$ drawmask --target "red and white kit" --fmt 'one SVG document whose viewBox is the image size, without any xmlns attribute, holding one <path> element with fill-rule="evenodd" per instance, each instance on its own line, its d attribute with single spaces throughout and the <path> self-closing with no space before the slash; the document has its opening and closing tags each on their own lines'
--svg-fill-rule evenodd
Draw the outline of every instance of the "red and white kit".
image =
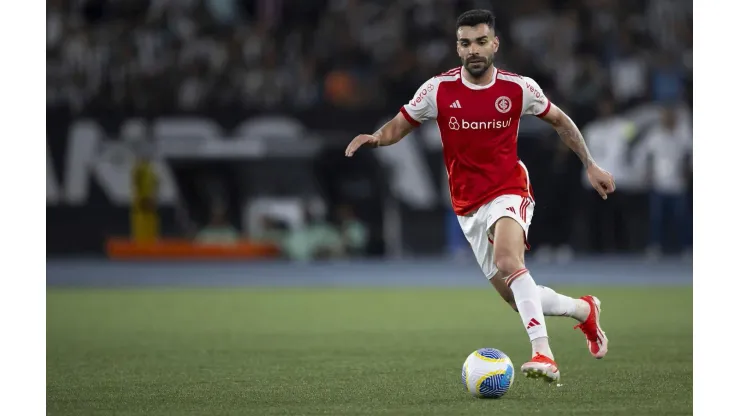
<svg viewBox="0 0 740 416">
<path fill-rule="evenodd" d="M 534 210 L 534 200 L 526 166 L 518 159 L 517 146 L 520 117 L 526 114 L 542 117 L 548 113 L 551 104 L 535 81 L 529 78 L 494 68 L 493 80 L 487 85 L 470 84 L 461 74 L 462 67 L 458 67 L 430 79 L 421 86 L 410 102 L 401 108 L 402 113 L 410 123 L 416 126 L 425 121 L 435 119 L 440 131 L 453 209 L 483 271 L 487 278 L 492 278 L 497 271 L 493 261 L 492 237 L 487 231 L 501 217 L 511 217 L 521 225 L 526 238 Z"/>
</svg>

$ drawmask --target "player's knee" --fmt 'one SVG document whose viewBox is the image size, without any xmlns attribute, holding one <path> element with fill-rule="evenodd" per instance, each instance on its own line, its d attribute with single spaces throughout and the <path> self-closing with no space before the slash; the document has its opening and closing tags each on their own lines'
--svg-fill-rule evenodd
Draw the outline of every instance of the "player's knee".
<svg viewBox="0 0 740 416">
<path fill-rule="evenodd" d="M 505 276 L 507 276 L 523 268 L 524 264 L 523 259 L 513 253 L 504 251 L 506 252 L 497 253 L 495 260 L 495 264 L 498 270 Z"/>
</svg>

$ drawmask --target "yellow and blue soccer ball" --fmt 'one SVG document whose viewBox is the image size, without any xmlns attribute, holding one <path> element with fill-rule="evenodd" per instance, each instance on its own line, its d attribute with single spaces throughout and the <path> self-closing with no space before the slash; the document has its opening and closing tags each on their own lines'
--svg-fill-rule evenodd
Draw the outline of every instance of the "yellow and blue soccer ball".
<svg viewBox="0 0 740 416">
<path fill-rule="evenodd" d="M 473 396 L 481 398 L 500 398 L 510 389 L 513 383 L 515 374 L 513 364 L 509 357 L 501 351 L 493 348 L 482 348 L 470 354 L 464 362 L 462 370 L 462 382 Z"/>
</svg>

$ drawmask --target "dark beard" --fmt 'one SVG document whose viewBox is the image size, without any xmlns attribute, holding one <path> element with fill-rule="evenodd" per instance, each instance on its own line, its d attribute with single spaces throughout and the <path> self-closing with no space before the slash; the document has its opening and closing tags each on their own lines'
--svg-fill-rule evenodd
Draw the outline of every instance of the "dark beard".
<svg viewBox="0 0 740 416">
<path fill-rule="evenodd" d="M 492 59 L 486 58 L 484 63 L 473 62 L 475 63 L 463 61 L 463 65 L 469 74 L 475 78 L 479 78 L 489 69 L 492 64 Z"/>
</svg>

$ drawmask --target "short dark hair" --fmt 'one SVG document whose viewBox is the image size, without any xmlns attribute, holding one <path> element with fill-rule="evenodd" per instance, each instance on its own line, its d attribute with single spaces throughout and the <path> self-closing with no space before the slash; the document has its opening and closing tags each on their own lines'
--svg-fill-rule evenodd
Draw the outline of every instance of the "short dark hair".
<svg viewBox="0 0 740 416">
<path fill-rule="evenodd" d="M 457 22 L 456 29 L 458 29 L 462 26 L 475 26 L 479 24 L 487 24 L 493 31 L 495 28 L 495 16 L 491 11 L 482 9 L 473 9 L 475 10 L 470 10 L 463 13 L 458 17 Z"/>
</svg>

